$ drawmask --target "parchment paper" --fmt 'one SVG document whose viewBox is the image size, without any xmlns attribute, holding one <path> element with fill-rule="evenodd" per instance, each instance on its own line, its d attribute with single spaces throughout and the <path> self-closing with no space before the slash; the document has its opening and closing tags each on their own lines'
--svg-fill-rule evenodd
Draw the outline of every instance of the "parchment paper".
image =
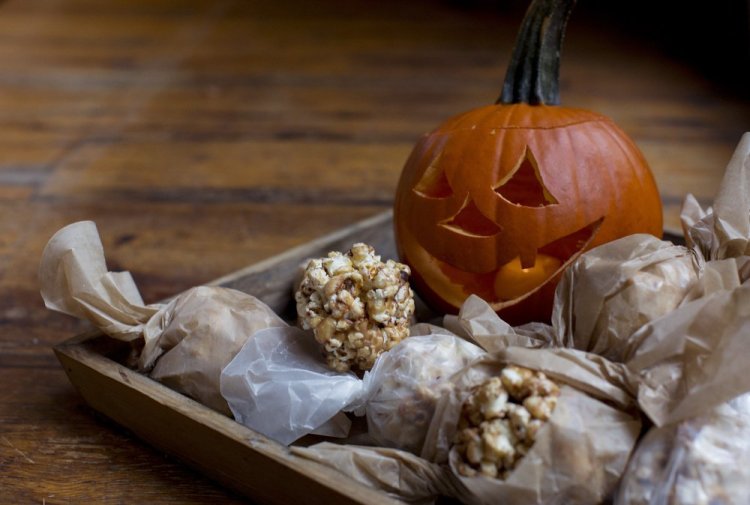
<svg viewBox="0 0 750 505">
<path fill-rule="evenodd" d="M 748 340 L 750 333 L 750 285 L 743 285 L 733 290 L 722 290 L 693 301 L 642 328 L 636 336 L 642 343 L 627 365 L 640 376 L 638 399 L 642 409 L 656 425 L 664 425 L 697 415 L 750 390 L 750 376 L 747 372 L 750 355 Z"/>
<path fill-rule="evenodd" d="M 688 245 L 706 261 L 744 256 L 750 253 L 750 132 L 743 135 L 725 171 L 719 191 L 714 200 L 713 206 L 704 210 L 692 195 L 688 195 L 683 205 L 681 216 L 683 227 Z"/>
<path fill-rule="evenodd" d="M 624 362 L 639 343 L 630 338 L 643 325 L 675 309 L 685 300 L 698 280 L 701 267 L 687 248 L 643 234 L 636 234 L 602 245 L 584 254 L 566 270 L 557 289 L 553 310 L 552 323 L 555 328 L 553 345 L 574 348 L 599 354 L 615 361 Z"/>
<path fill-rule="evenodd" d="M 425 504 L 433 502 L 439 495 L 453 497 L 468 503 L 474 499 L 456 478 L 452 474 L 447 467 L 430 463 L 408 452 L 391 448 L 365 447 L 350 445 L 340 445 L 324 442 L 307 448 L 299 447 L 290 447 L 292 453 L 334 468 L 358 482 L 380 490 L 393 497 L 413 503 Z"/>
<path fill-rule="evenodd" d="M 621 377 L 628 372 L 622 364 L 606 363 L 605 359 L 570 349 L 529 349 L 510 347 L 493 359 L 481 359 L 459 372 L 452 380 L 456 386 L 450 395 L 444 396 L 439 404 L 422 453 L 423 458 L 439 463 L 448 461 L 452 472 L 475 497 L 474 503 L 547 504 L 551 503 L 584 504 L 599 503 L 612 493 L 638 437 L 641 425 L 634 398 L 620 386 Z M 545 372 L 561 385 L 561 395 L 551 418 L 540 430 L 534 444 L 518 465 L 505 480 L 482 477 L 463 477 L 457 471 L 457 453 L 452 448 L 462 404 L 471 386 L 491 376 L 496 376 L 506 364 L 514 364 Z M 586 392 L 577 388 L 585 376 Z"/>
<path fill-rule="evenodd" d="M 218 411 L 229 414 L 229 409 L 219 390 L 220 371 L 252 335 L 262 328 L 287 326 L 266 305 L 246 293 L 220 287 L 195 287 L 165 304 L 145 305 L 129 272 L 116 273 L 107 271 L 102 244 L 95 223 L 88 221 L 71 224 L 54 235 L 43 252 L 39 273 L 41 293 L 47 307 L 92 322 L 104 333 L 114 338 L 143 346 L 137 357 L 137 368 L 170 387 L 185 394 Z"/>
<path fill-rule="evenodd" d="M 499 317 L 485 300 L 475 295 L 470 295 L 462 305 L 457 316 L 447 314 L 443 319 L 443 326 L 463 338 L 475 343 L 489 353 L 499 352 L 509 346 L 538 347 L 545 347 L 550 345 L 551 341 L 552 328 L 548 325 L 541 323 L 536 323 L 514 328 Z"/>
<path fill-rule="evenodd" d="M 747 505 L 750 477 L 750 465 L 745 464 L 750 458 L 750 394 L 746 393 L 696 417 L 679 423 L 651 429 L 640 443 L 628 466 L 617 495 L 614 505 L 700 505 L 704 504 Z"/>
<path fill-rule="evenodd" d="M 221 391 L 237 421 L 285 445 L 313 432 L 348 406 L 364 395 L 364 382 L 351 372 L 343 373 L 335 372 L 328 367 L 312 334 L 295 327 L 281 328 L 271 328 L 260 332 L 244 346 L 231 362 L 226 366 L 221 375 Z"/>
</svg>

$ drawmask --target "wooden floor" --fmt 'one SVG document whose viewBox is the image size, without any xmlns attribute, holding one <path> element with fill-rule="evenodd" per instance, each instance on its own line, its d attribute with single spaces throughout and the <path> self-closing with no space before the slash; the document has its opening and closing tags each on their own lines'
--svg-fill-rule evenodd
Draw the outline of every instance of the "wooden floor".
<svg viewBox="0 0 750 505">
<path fill-rule="evenodd" d="M 86 324 L 45 310 L 38 292 L 37 267 L 43 246 L 57 229 L 76 220 L 95 219 L 102 235 L 110 268 L 131 270 L 146 302 L 152 302 L 225 274 L 390 207 L 399 172 L 416 138 L 453 114 L 496 100 L 519 19 L 518 12 L 479 2 L 470 8 L 443 1 L 380 2 L 375 0 L 263 1 L 227 0 L 8 0 L 0 3 L 0 433 L 0 501 L 7 503 L 237 503 L 241 500 L 147 446 L 89 410 L 71 388 L 50 347 L 87 328 Z M 725 86 L 623 29 L 572 16 L 561 75 L 563 103 L 606 113 L 636 140 L 652 166 L 664 198 L 667 228 L 678 229 L 678 205 L 687 191 L 709 204 L 735 145 L 750 123 L 750 97 L 730 93 Z"/>
</svg>

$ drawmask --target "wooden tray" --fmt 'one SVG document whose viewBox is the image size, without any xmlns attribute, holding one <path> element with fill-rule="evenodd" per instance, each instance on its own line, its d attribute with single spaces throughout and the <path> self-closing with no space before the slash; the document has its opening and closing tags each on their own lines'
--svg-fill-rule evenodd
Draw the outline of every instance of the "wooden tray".
<svg viewBox="0 0 750 505">
<path fill-rule="evenodd" d="M 94 332 L 76 337 L 56 347 L 55 352 L 70 380 L 89 405 L 151 444 L 183 461 L 224 485 L 261 503 L 284 504 L 296 502 L 315 504 L 394 504 L 402 502 L 351 480 L 334 470 L 291 454 L 287 448 L 184 396 L 143 375 L 137 373 L 120 364 L 127 350 L 123 343 Z M 361 241 L 370 244 L 385 258 L 397 258 L 392 228 L 392 215 L 389 211 L 216 280 L 211 284 L 234 288 L 252 294 L 262 300 L 284 318 L 291 321 L 295 316 L 292 287 L 300 263 L 306 258 L 323 256 L 330 250 L 347 250 L 353 243 Z M 417 319 L 428 320 L 435 316 L 417 300 Z M 681 243 L 682 237 L 665 233 L 665 239 Z"/>
<path fill-rule="evenodd" d="M 394 504 L 402 502 L 358 483 L 323 465 L 292 455 L 287 448 L 119 363 L 127 350 L 122 344 L 95 331 L 75 337 L 53 349 L 72 383 L 90 406 L 154 446 L 172 455 L 222 484 L 258 502 L 276 504 L 300 503 L 321 504 Z M 292 285 L 300 262 L 307 258 L 321 256 L 332 250 L 346 250 L 354 243 L 360 241 L 370 244 L 385 258 L 396 258 L 392 227 L 392 213 L 386 212 L 217 280 L 210 284 L 234 288 L 253 294 L 287 319 L 293 318 Z"/>
</svg>

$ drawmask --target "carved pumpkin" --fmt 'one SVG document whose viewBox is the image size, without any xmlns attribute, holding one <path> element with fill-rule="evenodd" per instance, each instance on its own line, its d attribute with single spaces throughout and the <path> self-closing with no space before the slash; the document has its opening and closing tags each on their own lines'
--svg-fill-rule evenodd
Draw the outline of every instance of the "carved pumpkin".
<svg viewBox="0 0 750 505">
<path fill-rule="evenodd" d="M 410 265 L 415 289 L 427 303 L 442 311 L 455 312 L 470 293 L 481 296 L 510 323 L 549 319 L 556 284 L 563 269 L 585 250 L 632 233 L 662 234 L 662 210 L 658 191 L 648 165 L 636 146 L 611 120 L 594 112 L 558 106 L 559 49 L 573 0 L 534 0 L 524 19 L 499 103 L 472 110 L 448 120 L 417 143 L 403 170 L 397 189 L 394 212 L 396 239 L 402 261 Z"/>
</svg>

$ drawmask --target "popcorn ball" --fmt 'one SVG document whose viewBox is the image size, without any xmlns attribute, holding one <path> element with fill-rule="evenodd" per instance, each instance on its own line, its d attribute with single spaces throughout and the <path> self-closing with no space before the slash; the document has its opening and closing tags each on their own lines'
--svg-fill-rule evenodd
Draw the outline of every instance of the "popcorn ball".
<svg viewBox="0 0 750 505">
<path fill-rule="evenodd" d="M 750 393 L 745 393 L 700 415 L 677 424 L 653 428 L 644 437 L 629 464 L 614 503 L 618 505 L 742 505 L 748 503 L 748 482 L 750 471 L 746 462 L 750 456 Z"/>
<path fill-rule="evenodd" d="M 313 329 L 317 341 L 324 349 L 328 364 L 332 369 L 343 372 L 354 368 L 364 371 L 371 369 L 377 357 L 409 335 L 409 328 L 414 311 L 413 293 L 408 282 L 411 271 L 406 265 L 388 259 L 384 264 L 371 246 L 358 242 L 346 254 L 331 252 L 324 258 L 311 260 L 307 266 L 295 297 L 300 326 L 304 329 Z"/>
<path fill-rule="evenodd" d="M 366 405 L 366 412 L 369 434 L 378 445 L 406 450 L 418 455 L 424 443 L 426 434 L 433 417 L 438 400 L 453 388 L 449 378 L 470 363 L 474 359 L 484 354 L 482 349 L 469 342 L 450 334 L 432 333 L 421 336 L 414 336 L 428 326 L 422 325 L 412 329 L 412 336 L 380 359 L 370 373 L 370 383 L 375 385 Z"/>
<path fill-rule="evenodd" d="M 480 475 L 504 479 L 533 445 L 539 430 L 551 416 L 560 393 L 559 387 L 542 373 L 512 365 L 504 368 L 499 377 L 493 377 L 474 387 L 463 404 L 457 432 L 454 443 L 460 457 L 458 472 L 462 475 L 469 477 Z"/>
</svg>

